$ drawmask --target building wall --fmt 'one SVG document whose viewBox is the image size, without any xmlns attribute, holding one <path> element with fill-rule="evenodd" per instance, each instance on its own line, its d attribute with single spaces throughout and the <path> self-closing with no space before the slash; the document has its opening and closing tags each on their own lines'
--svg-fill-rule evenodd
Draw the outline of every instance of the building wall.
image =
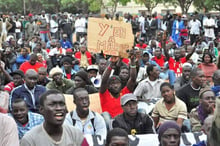
<svg viewBox="0 0 220 146">
<path fill-rule="evenodd" d="M 120 5 L 120 4 L 118 5 L 116 13 L 117 12 L 118 12 L 122 14 L 127 13 L 133 14 L 137 14 L 143 11 L 147 11 L 147 8 L 143 5 L 137 4 L 133 1 L 130 2 L 126 4 L 128 5 L 124 6 Z M 169 9 L 171 13 L 181 13 L 181 8 L 179 6 L 177 7 L 172 6 L 167 4 L 168 5 L 158 4 L 157 7 L 152 10 L 152 13 L 157 12 L 159 14 L 163 13 L 167 14 L 165 12 Z M 195 11 L 195 7 L 194 6 L 190 6 L 188 13 L 194 12 Z M 103 12 L 107 12 L 104 10 L 100 11 Z"/>
</svg>

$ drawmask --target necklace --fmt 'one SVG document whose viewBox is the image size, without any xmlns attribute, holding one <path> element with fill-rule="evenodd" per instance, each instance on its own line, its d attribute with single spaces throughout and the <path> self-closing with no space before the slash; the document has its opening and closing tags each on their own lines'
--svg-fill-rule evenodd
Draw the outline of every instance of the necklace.
<svg viewBox="0 0 220 146">
<path fill-rule="evenodd" d="M 190 83 L 191 88 L 196 91 L 198 91 L 202 88 L 201 87 L 197 88 L 197 89 L 192 86 L 192 83 Z"/>
</svg>

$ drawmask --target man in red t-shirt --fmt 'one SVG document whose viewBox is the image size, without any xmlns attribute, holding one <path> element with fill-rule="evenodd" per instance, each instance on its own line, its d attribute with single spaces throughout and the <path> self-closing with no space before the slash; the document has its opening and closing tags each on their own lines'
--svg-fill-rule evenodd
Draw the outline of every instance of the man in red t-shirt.
<svg viewBox="0 0 220 146">
<path fill-rule="evenodd" d="M 194 52 L 195 50 L 195 46 L 194 48 L 191 53 L 190 51 L 187 56 L 183 57 L 181 57 L 181 50 L 180 48 L 175 50 L 174 53 L 174 55 L 175 59 L 171 57 L 170 56 L 167 49 L 168 48 L 164 49 L 164 51 L 165 55 L 169 65 L 169 69 L 174 71 L 177 77 L 181 76 L 182 74 L 182 65 L 186 62 L 187 62 Z"/>
<path fill-rule="evenodd" d="M 163 54 L 162 56 L 162 52 L 161 47 L 160 49 L 159 47 L 155 49 L 155 54 L 154 52 L 155 55 L 151 60 L 155 61 L 162 69 L 164 66 L 165 61 L 166 63 L 166 58 Z"/>
<path fill-rule="evenodd" d="M 111 59 L 111 63 L 106 69 L 103 75 L 103 76 L 99 93 L 100 95 L 100 99 L 102 108 L 102 112 L 108 112 L 111 116 L 113 118 L 119 114 L 121 114 L 123 111 L 120 104 L 120 99 L 122 95 L 133 92 L 134 88 L 135 88 L 136 76 L 136 68 L 134 59 L 134 55 L 131 55 L 130 73 L 130 77 L 126 85 L 122 90 L 121 87 L 121 81 L 119 77 L 114 75 L 109 78 L 110 75 L 113 68 L 114 69 L 116 66 L 116 62 L 118 61 L 118 57 L 112 57 Z"/>
<path fill-rule="evenodd" d="M 45 66 L 41 63 L 37 62 L 38 57 L 37 56 L 36 54 L 31 54 L 30 59 L 30 60 L 23 63 L 21 65 L 19 69 L 24 72 L 24 75 L 28 69 L 33 69 L 37 72 L 39 71 L 37 70 L 41 67 L 43 67 Z"/>
</svg>

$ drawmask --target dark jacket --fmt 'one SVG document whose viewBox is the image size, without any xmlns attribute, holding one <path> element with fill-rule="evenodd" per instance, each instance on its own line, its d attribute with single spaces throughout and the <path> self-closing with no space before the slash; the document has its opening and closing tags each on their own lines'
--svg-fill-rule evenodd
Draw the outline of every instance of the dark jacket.
<svg viewBox="0 0 220 146">
<path fill-rule="evenodd" d="M 115 117 L 114 121 L 112 123 L 112 127 L 114 128 L 119 127 L 117 128 L 121 128 L 128 132 L 128 134 L 131 134 L 131 130 L 135 129 L 137 135 L 138 134 L 151 134 L 155 133 L 153 122 L 153 120 L 146 114 L 141 113 L 137 113 L 135 121 L 132 121 L 125 118 L 124 114 L 125 113 L 121 114 Z"/>
<path fill-rule="evenodd" d="M 21 98 L 25 100 L 28 107 L 30 111 L 39 113 L 39 96 L 42 94 L 46 91 L 46 88 L 40 85 L 36 85 L 35 87 L 34 94 L 34 100 L 36 101 L 33 101 L 32 97 L 30 92 L 26 89 L 25 84 L 22 85 L 15 88 L 14 89 L 11 93 L 10 98 L 10 102 L 9 104 L 10 108 L 11 111 L 12 107 L 12 102 L 16 99 Z"/>
</svg>

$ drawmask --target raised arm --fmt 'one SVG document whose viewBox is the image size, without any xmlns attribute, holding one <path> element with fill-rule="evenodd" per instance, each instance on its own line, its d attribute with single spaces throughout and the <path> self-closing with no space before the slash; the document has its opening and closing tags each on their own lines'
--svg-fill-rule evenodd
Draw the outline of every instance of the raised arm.
<svg viewBox="0 0 220 146">
<path fill-rule="evenodd" d="M 133 92 L 136 84 L 136 75 L 137 77 L 136 73 L 137 74 L 135 61 L 134 52 L 132 52 L 134 51 L 130 52 L 130 61 L 131 59 L 130 68 L 130 77 L 127 83 L 127 85 L 126 85 L 129 90 Z"/>
<path fill-rule="evenodd" d="M 164 49 L 164 53 L 167 60 L 168 61 L 170 57 L 168 51 L 168 49 L 165 45 Z"/>
<path fill-rule="evenodd" d="M 117 61 L 118 57 L 112 57 L 111 60 L 111 62 L 105 70 L 103 74 L 102 81 L 101 82 L 101 86 L 99 90 L 100 93 L 104 93 L 107 89 L 108 87 L 108 83 L 107 83 L 112 70 L 113 69 L 115 68 L 115 62 Z"/>
<path fill-rule="evenodd" d="M 197 47 L 193 47 L 193 50 L 189 53 L 188 54 L 186 57 L 186 61 L 187 59 L 188 61 L 193 54 L 196 48 Z"/>
</svg>

